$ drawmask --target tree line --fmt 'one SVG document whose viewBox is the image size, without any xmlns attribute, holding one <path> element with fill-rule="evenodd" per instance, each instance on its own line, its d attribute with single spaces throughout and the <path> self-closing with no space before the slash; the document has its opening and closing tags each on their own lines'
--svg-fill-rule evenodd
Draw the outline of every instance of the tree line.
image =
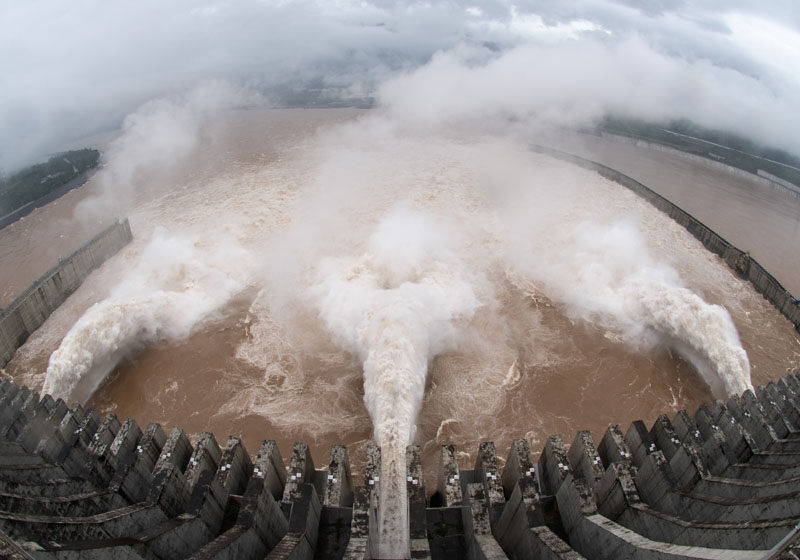
<svg viewBox="0 0 800 560">
<path fill-rule="evenodd" d="M 54 155 L 45 162 L 36 164 L 21 170 L 7 177 L 0 177 L 0 216 L 5 215 L 39 198 L 64 185 L 81 174 L 97 165 L 100 157 L 100 152 L 94 149 L 84 148 Z"/>
</svg>

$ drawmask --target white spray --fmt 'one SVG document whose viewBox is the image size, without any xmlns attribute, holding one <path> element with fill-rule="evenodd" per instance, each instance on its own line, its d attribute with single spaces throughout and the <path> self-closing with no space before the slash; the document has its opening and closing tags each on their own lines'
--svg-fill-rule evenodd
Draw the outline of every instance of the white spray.
<svg viewBox="0 0 800 560">
<path fill-rule="evenodd" d="M 620 333 L 627 342 L 637 347 L 650 348 L 662 344 L 675 348 L 695 366 L 717 396 L 737 394 L 751 388 L 749 361 L 729 314 L 723 307 L 706 303 L 702 298 L 683 286 L 676 271 L 667 265 L 653 261 L 637 225 L 631 221 L 620 221 L 607 226 L 591 222 L 581 222 L 569 233 L 547 239 L 550 257 L 540 259 L 533 263 L 518 265 L 517 270 L 542 285 L 549 297 L 565 304 L 572 315 L 595 322 Z"/>
<path fill-rule="evenodd" d="M 455 344 L 458 322 L 470 318 L 479 305 L 471 285 L 465 278 L 465 267 L 451 250 L 453 238 L 428 216 L 400 206 L 387 215 L 370 238 L 367 251 L 359 259 L 326 259 L 319 264 L 319 281 L 308 290 L 326 326 L 340 344 L 357 354 L 363 362 L 365 402 L 375 429 L 375 437 L 382 450 L 380 488 L 379 548 L 381 557 L 407 557 L 409 553 L 408 514 L 406 487 L 406 448 L 414 436 L 416 418 L 422 404 L 429 359 Z"/>
<path fill-rule="evenodd" d="M 143 252 L 137 265 L 112 292 L 110 297 L 90 307 L 69 331 L 50 358 L 43 391 L 68 402 L 76 401 L 84 403 L 119 361 L 158 341 L 184 339 L 204 319 L 220 308 L 236 293 L 242 289 L 242 284 L 221 269 L 221 262 L 245 261 L 237 256 L 242 250 L 231 244 L 220 244 L 208 254 L 202 254 L 192 242 L 170 234 L 159 227 Z"/>
</svg>

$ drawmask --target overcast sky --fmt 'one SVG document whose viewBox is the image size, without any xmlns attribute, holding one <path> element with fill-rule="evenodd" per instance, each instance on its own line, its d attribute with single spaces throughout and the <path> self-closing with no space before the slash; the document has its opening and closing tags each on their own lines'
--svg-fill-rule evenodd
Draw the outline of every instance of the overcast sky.
<svg viewBox="0 0 800 560">
<path fill-rule="evenodd" d="M 207 80 L 222 80 L 264 91 L 277 84 L 302 83 L 328 88 L 337 96 L 377 95 L 377 103 L 398 118 L 435 125 L 476 115 L 542 118 L 560 124 L 582 124 L 609 112 L 643 118 L 690 118 L 704 125 L 725 127 L 800 155 L 800 25 L 800 8 L 795 0 L 569 0 L 447 2 L 232 0 L 139 0 L 130 3 L 95 0 L 0 0 L 0 166 L 8 172 L 90 133 L 119 126 L 123 117 L 151 99 L 178 95 Z"/>
</svg>

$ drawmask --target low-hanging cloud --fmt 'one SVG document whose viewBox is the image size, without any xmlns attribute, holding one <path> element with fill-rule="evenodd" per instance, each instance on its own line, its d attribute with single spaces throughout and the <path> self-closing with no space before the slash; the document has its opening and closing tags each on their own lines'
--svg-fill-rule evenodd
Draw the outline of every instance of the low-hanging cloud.
<svg viewBox="0 0 800 560">
<path fill-rule="evenodd" d="M 552 45 L 522 45 L 488 58 L 479 51 L 464 49 L 437 54 L 427 65 L 389 81 L 380 88 L 378 96 L 381 105 L 398 119 L 427 129 L 465 123 L 505 125 L 511 119 L 568 127 L 591 125 L 608 114 L 651 120 L 689 119 L 703 126 L 731 130 L 773 146 L 781 146 L 800 154 L 800 141 L 794 132 L 800 125 L 800 116 L 794 109 L 800 102 L 800 91 L 779 91 L 734 69 L 717 66 L 705 59 L 691 60 L 663 54 L 638 36 L 619 42 L 591 38 Z"/>
<path fill-rule="evenodd" d="M 264 91 L 315 90 L 321 100 L 371 96 L 384 80 L 420 67 L 440 53 L 420 77 L 431 75 L 431 68 L 448 71 L 443 79 L 453 79 L 459 64 L 468 66 L 458 53 L 482 48 L 493 54 L 492 62 L 478 65 L 474 91 L 457 90 L 452 98 L 456 107 L 470 106 L 461 97 L 477 92 L 476 103 L 492 93 L 488 109 L 507 102 L 511 113 L 520 108 L 513 96 L 533 98 L 536 110 L 562 122 L 615 110 L 634 116 L 703 118 L 703 124 L 726 126 L 797 153 L 796 120 L 776 118 L 796 105 L 800 80 L 797 75 L 800 17 L 792 0 L 769 3 L 740 0 L 722 3 L 651 2 L 644 0 L 579 0 L 575 2 L 511 4 L 500 0 L 481 0 L 467 4 L 396 1 L 287 2 L 248 0 L 226 3 L 215 0 L 180 0 L 166 4 L 152 0 L 123 5 L 77 0 L 67 10 L 53 0 L 33 0 L 0 4 L 0 20 L 6 23 L 0 46 L 0 142 L 0 167 L 8 173 L 49 153 L 81 145 L 88 134 L 118 128 L 124 116 L 151 99 L 170 97 L 208 80 L 222 80 Z M 440 80 L 441 89 L 423 87 L 437 99 L 455 90 Z M 517 80 L 500 80 L 512 66 Z M 383 88 L 382 99 L 397 101 Z M 478 75 L 490 81 L 478 85 Z M 423 82 L 403 80 L 406 86 Z M 410 97 L 420 102 L 420 91 Z"/>
<path fill-rule="evenodd" d="M 94 183 L 95 193 L 77 205 L 76 216 L 85 222 L 124 211 L 142 191 L 150 195 L 159 189 L 169 189 L 171 175 L 180 170 L 207 131 L 205 129 L 216 114 L 226 109 L 262 103 L 261 97 L 251 90 L 235 87 L 226 82 L 211 81 L 202 83 L 185 94 L 150 101 L 125 118 L 120 135 L 109 145 L 106 155 L 107 162 Z"/>
</svg>

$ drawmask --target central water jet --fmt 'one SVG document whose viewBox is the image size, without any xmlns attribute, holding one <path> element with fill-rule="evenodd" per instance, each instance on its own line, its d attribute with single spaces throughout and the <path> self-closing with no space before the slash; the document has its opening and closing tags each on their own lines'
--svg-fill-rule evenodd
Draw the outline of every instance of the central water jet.
<svg viewBox="0 0 800 560">
<path fill-rule="evenodd" d="M 325 259 L 318 265 L 319 279 L 309 290 L 327 327 L 338 343 L 359 356 L 363 364 L 364 378 L 364 398 L 374 426 L 375 439 L 381 447 L 381 476 L 379 504 L 379 555 L 385 558 L 409 557 L 408 508 L 406 489 L 406 446 L 412 442 L 416 428 L 415 424 L 423 398 L 429 361 L 436 355 L 454 346 L 457 340 L 458 323 L 471 317 L 479 305 L 465 268 L 452 249 L 456 237 L 429 216 L 401 206 L 393 210 L 382 220 L 369 240 L 366 252 L 358 259 Z"/>
</svg>

